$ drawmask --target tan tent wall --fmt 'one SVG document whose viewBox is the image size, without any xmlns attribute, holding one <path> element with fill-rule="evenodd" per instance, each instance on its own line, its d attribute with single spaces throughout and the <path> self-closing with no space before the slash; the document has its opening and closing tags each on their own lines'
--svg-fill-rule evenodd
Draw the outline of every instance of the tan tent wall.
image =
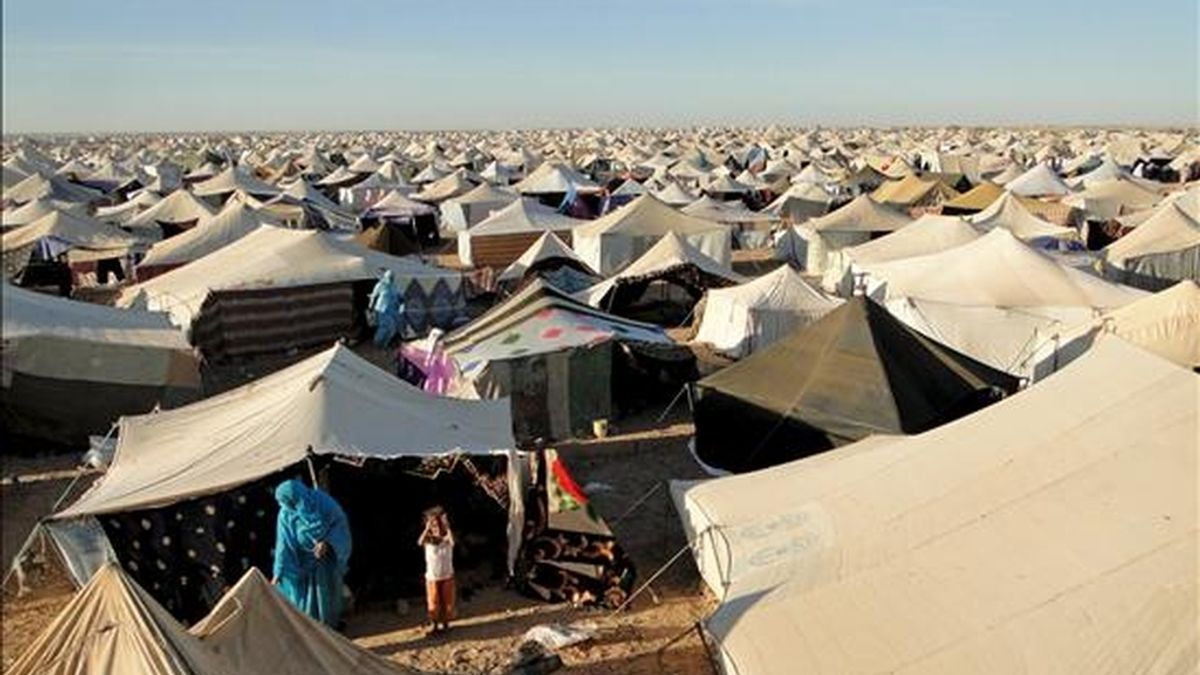
<svg viewBox="0 0 1200 675">
<path fill-rule="evenodd" d="M 510 233 L 486 236 L 471 237 L 471 257 L 475 267 L 486 267 L 505 268 L 517 259 L 544 234 L 543 230 L 530 232 Z M 571 232 L 567 230 L 553 232 L 567 244 L 571 244 Z"/>
</svg>

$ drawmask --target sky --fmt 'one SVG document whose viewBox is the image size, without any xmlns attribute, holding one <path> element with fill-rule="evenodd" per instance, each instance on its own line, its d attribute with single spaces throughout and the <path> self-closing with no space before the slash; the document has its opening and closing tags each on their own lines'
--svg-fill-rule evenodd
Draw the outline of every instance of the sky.
<svg viewBox="0 0 1200 675">
<path fill-rule="evenodd" d="M 337 2 L 256 0 L 2 0 L 2 128 L 5 133 L 50 132 L 538 128 L 542 127 L 742 125 L 1196 125 L 1200 114 L 1198 0 L 1006 0 L 999 2 L 924 0 L 607 0 L 593 3 L 576 0 L 341 0 Z"/>
</svg>

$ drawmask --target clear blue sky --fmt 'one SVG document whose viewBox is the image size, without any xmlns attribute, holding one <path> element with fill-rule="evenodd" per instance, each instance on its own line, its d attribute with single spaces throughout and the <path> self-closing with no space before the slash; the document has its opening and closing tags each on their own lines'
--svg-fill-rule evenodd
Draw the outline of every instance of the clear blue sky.
<svg viewBox="0 0 1200 675">
<path fill-rule="evenodd" d="M 3 0 L 3 131 L 423 129 L 614 125 L 787 124 L 1196 124 L 1198 112 L 1198 0 L 956 0 L 621 0 L 349 1 L 151 0 Z"/>
</svg>

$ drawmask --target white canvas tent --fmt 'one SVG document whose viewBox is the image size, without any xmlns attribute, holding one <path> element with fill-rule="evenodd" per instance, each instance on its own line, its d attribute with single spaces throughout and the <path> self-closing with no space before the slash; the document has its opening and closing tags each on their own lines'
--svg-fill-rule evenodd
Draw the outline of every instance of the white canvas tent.
<svg viewBox="0 0 1200 675">
<path fill-rule="evenodd" d="M 1149 352 L 1189 369 L 1200 370 L 1200 286 L 1188 279 L 1157 293 L 1103 314 L 1061 329 L 1043 342 L 1034 357 L 1034 374 L 1039 379 L 1064 367 L 1086 352 L 1098 340 L 1107 335 L 1114 335 Z"/>
<path fill-rule="evenodd" d="M 533 245 L 497 277 L 497 283 L 510 285 L 519 283 L 529 275 L 549 265 L 559 268 L 569 268 L 567 275 L 547 270 L 551 284 L 568 293 L 572 293 L 583 289 L 575 286 L 579 281 L 589 281 L 594 282 L 600 278 L 580 257 L 551 230 L 541 235 Z"/>
<path fill-rule="evenodd" d="M 1040 163 L 1009 181 L 1002 183 L 1009 192 L 1024 197 L 1060 197 L 1071 193 L 1071 188 L 1054 171 L 1050 166 L 1044 163 Z"/>
<path fill-rule="evenodd" d="M 459 259 L 466 265 L 500 267 L 509 265 L 546 232 L 554 232 L 564 237 L 569 237 L 573 229 L 586 221 L 567 216 L 530 198 L 520 198 L 490 215 L 484 220 L 457 235 L 457 247 Z"/>
<path fill-rule="evenodd" d="M 145 231 L 150 238 L 157 239 L 162 237 L 162 225 L 181 227 L 189 227 L 202 220 L 215 214 L 216 210 L 210 207 L 186 190 L 180 189 L 171 193 L 149 208 L 130 219 L 125 226 L 138 231 Z"/>
<path fill-rule="evenodd" d="M 1042 240 L 1078 241 L 1079 237 L 1077 231 L 1072 228 L 1054 225 L 1036 216 L 1011 192 L 1006 192 L 986 208 L 978 213 L 967 218 L 980 231 L 986 232 L 999 227 L 1009 230 L 1015 236 L 1024 241 L 1031 242 Z"/>
<path fill-rule="evenodd" d="M 461 274 L 428 266 L 414 259 L 387 255 L 319 231 L 299 231 L 264 225 L 257 230 L 210 254 L 150 280 L 127 288 L 118 299 L 117 304 L 124 307 L 143 306 L 149 309 L 168 312 L 175 324 L 188 330 L 211 292 L 223 290 L 278 289 L 375 279 L 385 269 L 393 271 L 398 287 L 403 290 L 414 283 L 430 288 L 440 282 L 448 285 L 452 294 L 461 287 Z"/>
<path fill-rule="evenodd" d="M 982 235 L 966 221 L 960 217 L 925 214 L 907 226 L 874 240 L 842 249 L 835 253 L 822 279 L 822 285 L 829 290 L 836 289 L 842 296 L 850 296 L 854 290 L 856 276 L 864 274 L 860 266 L 926 255 L 952 249 L 975 240 Z"/>
<path fill-rule="evenodd" d="M 868 293 L 879 298 L 905 297 L 964 305 L 1003 307 L 1081 306 L 1097 308 L 1117 307 L 1144 296 L 1145 292 L 1109 282 L 1087 272 L 1069 267 L 1021 242 L 1006 229 L 998 228 L 971 242 L 940 252 L 917 257 L 861 265 L 868 275 Z"/>
<path fill-rule="evenodd" d="M 782 265 L 774 271 L 744 284 L 708 291 L 705 297 L 703 311 L 699 318 L 699 328 L 693 341 L 711 344 L 716 351 L 734 358 L 742 358 L 766 346 L 792 331 L 817 320 L 840 305 L 842 301 L 828 296 L 809 285 L 789 265 Z"/>
<path fill-rule="evenodd" d="M 138 265 L 139 278 L 145 279 L 148 272 L 159 273 L 185 264 L 214 252 L 253 232 L 263 225 L 282 226 L 282 221 L 265 210 L 251 208 L 244 200 L 234 198 L 230 200 L 217 214 L 204 218 L 194 227 L 178 235 L 154 244 Z"/>
<path fill-rule="evenodd" d="M 806 238 L 808 242 L 806 269 L 809 273 L 823 274 L 828 266 L 833 263 L 836 252 L 843 248 L 867 242 L 875 235 L 899 230 L 913 222 L 907 216 L 880 204 L 867 195 L 861 195 L 849 203 L 826 215 L 811 219 L 802 226 L 805 232 L 813 234 Z"/>
<path fill-rule="evenodd" d="M 444 201 L 439 205 L 442 226 L 446 229 L 455 232 L 465 230 L 476 225 L 485 219 L 493 212 L 508 205 L 520 197 L 514 192 L 488 183 L 484 183 L 464 194 Z"/>
<path fill-rule="evenodd" d="M 1118 340 L 1106 340 L 1069 368 L 1022 393 L 948 425 L 908 438 L 873 438 L 792 464 L 695 485 L 674 484 L 673 492 L 703 575 L 722 603 L 705 622 L 724 672 L 757 675 L 776 673 L 975 673 L 1192 672 L 1200 649 L 1197 610 L 1197 426 L 1200 409 L 1200 377 Z"/>
<path fill-rule="evenodd" d="M 105 556 L 105 532 L 96 524 L 95 516 L 168 505 L 196 497 L 219 493 L 297 465 L 310 455 L 332 455 L 361 460 L 463 454 L 505 454 L 514 448 L 509 400 L 471 401 L 440 397 L 421 391 L 339 345 L 331 348 L 249 384 L 181 408 L 119 419 L 118 443 L 111 467 L 93 487 L 68 507 L 52 515 L 47 527 L 77 581 L 87 580 Z M 520 512 L 518 497 L 510 514 Z"/>
<path fill-rule="evenodd" d="M 1188 214 L 1180 204 L 1172 203 L 1163 208 L 1105 249 L 1105 272 L 1107 276 L 1149 288 L 1156 288 L 1182 279 L 1200 280 L 1200 221 Z"/>
<path fill-rule="evenodd" d="M 573 232 L 572 247 L 592 268 L 605 275 L 610 275 L 620 270 L 646 252 L 667 233 L 676 233 L 702 253 L 721 265 L 729 265 L 731 260 L 731 232 L 728 227 L 715 222 L 680 213 L 650 194 L 646 194 L 594 221 L 576 227 Z"/>
</svg>

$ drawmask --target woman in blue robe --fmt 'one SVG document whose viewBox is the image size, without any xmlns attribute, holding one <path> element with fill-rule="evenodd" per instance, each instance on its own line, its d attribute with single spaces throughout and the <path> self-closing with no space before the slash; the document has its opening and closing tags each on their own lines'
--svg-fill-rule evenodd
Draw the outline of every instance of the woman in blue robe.
<svg viewBox="0 0 1200 675">
<path fill-rule="evenodd" d="M 279 506 L 273 572 L 273 580 L 283 595 L 304 613 L 332 627 L 337 627 L 340 619 L 342 600 L 342 586 L 352 548 L 351 535 L 345 513 L 335 500 L 325 492 L 307 487 L 300 480 L 292 479 L 281 483 L 274 492 Z"/>
<path fill-rule="evenodd" d="M 385 347 L 400 330 L 403 305 L 396 286 L 392 270 L 386 270 L 373 289 L 369 301 L 369 308 L 374 314 L 376 322 L 376 329 L 374 340 L 376 346 Z"/>
</svg>

